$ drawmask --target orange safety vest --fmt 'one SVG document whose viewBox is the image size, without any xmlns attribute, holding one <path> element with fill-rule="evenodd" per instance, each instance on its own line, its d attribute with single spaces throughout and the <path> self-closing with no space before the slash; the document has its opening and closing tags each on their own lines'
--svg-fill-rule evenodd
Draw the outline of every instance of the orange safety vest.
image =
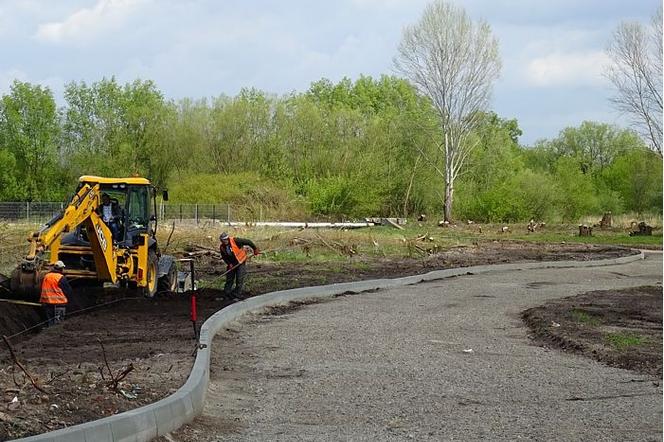
<svg viewBox="0 0 664 442">
<path fill-rule="evenodd" d="M 235 243 L 234 237 L 229 237 L 231 248 L 239 264 L 245 263 L 246 259 L 246 253 L 244 249 L 237 246 L 236 241 Z"/>
<path fill-rule="evenodd" d="M 64 276 L 60 273 L 54 272 L 49 272 L 44 277 L 41 288 L 40 304 L 67 304 L 68 300 L 65 294 L 59 285 L 60 281 Z"/>
</svg>

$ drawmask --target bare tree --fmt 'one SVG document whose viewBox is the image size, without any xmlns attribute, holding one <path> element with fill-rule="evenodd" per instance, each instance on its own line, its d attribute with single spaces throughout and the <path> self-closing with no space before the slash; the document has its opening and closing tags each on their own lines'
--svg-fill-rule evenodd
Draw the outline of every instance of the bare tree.
<svg viewBox="0 0 664 442">
<path fill-rule="evenodd" d="M 607 76 L 616 88 L 616 96 L 611 100 L 617 109 L 631 116 L 633 124 L 648 141 L 652 148 L 662 156 L 662 10 L 661 6 L 653 18 L 649 28 L 637 22 L 624 22 L 615 30 L 607 51 L 612 61 L 606 72 Z"/>
<path fill-rule="evenodd" d="M 421 151 L 423 155 L 442 177 L 445 185 L 444 204 L 444 220 L 451 221 L 454 192 L 454 183 L 474 145 L 467 137 L 478 124 L 490 100 L 493 81 L 498 78 L 501 66 L 497 40 L 493 36 L 489 25 L 483 21 L 473 23 L 463 9 L 441 0 L 437 0 L 427 6 L 419 22 L 404 29 L 394 62 L 395 69 L 410 80 L 422 94 L 430 99 L 436 109 L 444 136 L 438 147 L 438 154 L 443 156 L 444 162 L 442 169 L 437 165 L 441 162 Z"/>
</svg>

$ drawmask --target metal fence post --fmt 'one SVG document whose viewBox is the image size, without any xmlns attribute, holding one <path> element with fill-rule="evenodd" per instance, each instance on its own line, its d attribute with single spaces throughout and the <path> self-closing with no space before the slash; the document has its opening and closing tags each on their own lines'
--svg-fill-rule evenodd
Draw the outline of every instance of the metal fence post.
<svg viewBox="0 0 664 442">
<path fill-rule="evenodd" d="M 27 221 L 29 224 L 30 220 L 30 202 L 26 202 L 26 213 Z"/>
<path fill-rule="evenodd" d="M 212 210 L 212 221 L 213 225 L 215 223 L 216 215 L 215 205 L 213 203 Z"/>
<path fill-rule="evenodd" d="M 230 204 L 227 204 L 227 222 L 229 223 L 231 222 L 230 213 L 231 209 L 230 208 Z"/>
<path fill-rule="evenodd" d="M 180 204 L 179 207 L 179 218 L 181 222 L 182 220 L 182 204 Z"/>
<path fill-rule="evenodd" d="M 199 217 L 198 204 L 195 204 L 195 219 L 197 225 L 199 222 Z"/>
</svg>

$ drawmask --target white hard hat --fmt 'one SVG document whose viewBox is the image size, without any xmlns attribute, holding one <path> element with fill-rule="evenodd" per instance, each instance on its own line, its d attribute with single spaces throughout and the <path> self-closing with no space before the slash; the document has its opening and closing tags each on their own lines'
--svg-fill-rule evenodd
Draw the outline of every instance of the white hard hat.
<svg viewBox="0 0 664 442">
<path fill-rule="evenodd" d="M 63 269 L 65 268 L 65 264 L 60 260 L 54 263 L 54 268 L 59 269 Z"/>
</svg>

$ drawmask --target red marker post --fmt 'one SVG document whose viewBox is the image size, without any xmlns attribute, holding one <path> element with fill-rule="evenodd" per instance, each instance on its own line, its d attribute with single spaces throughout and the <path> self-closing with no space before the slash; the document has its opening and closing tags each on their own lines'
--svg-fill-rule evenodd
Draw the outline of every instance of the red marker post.
<svg viewBox="0 0 664 442">
<path fill-rule="evenodd" d="M 194 338 L 198 340 L 197 317 L 196 290 L 195 279 L 195 271 L 194 262 L 193 258 L 190 262 L 191 282 L 192 289 L 191 302 L 191 319 L 194 331 Z"/>
<path fill-rule="evenodd" d="M 191 299 L 190 318 L 193 324 L 195 337 L 197 337 L 197 329 L 196 325 L 197 319 L 197 311 L 196 296 L 195 292 L 192 292 Z"/>
<path fill-rule="evenodd" d="M 191 290 L 190 303 L 190 320 L 191 320 L 194 332 L 194 339 L 198 339 L 199 336 L 197 326 L 197 303 L 196 298 L 195 275 L 195 265 L 193 259 L 181 259 L 185 262 L 188 261 L 190 265 Z"/>
</svg>

